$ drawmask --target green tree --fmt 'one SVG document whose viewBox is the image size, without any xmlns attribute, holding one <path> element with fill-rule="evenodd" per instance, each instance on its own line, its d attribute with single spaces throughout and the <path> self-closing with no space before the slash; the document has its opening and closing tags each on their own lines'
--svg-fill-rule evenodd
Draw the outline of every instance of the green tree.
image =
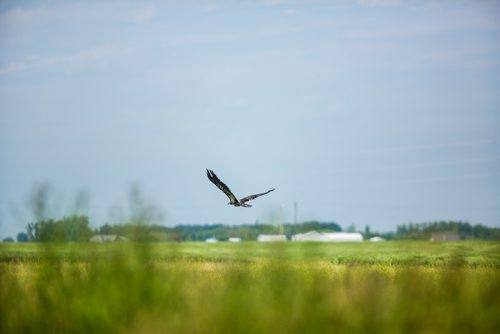
<svg viewBox="0 0 500 334">
<path fill-rule="evenodd" d="M 100 226 L 100 227 L 98 231 L 99 234 L 116 234 L 112 226 L 108 224 L 107 224 Z"/>
<path fill-rule="evenodd" d="M 28 242 L 29 240 L 28 234 L 24 233 L 25 232 L 21 232 L 17 234 L 17 242 Z"/>
<path fill-rule="evenodd" d="M 92 234 L 87 216 L 83 216 L 73 215 L 57 220 L 50 219 L 41 221 L 34 223 L 30 223 L 27 227 L 27 233 L 30 239 L 34 241 L 45 242 L 59 242 L 66 241 L 83 242 L 88 241 Z"/>
</svg>

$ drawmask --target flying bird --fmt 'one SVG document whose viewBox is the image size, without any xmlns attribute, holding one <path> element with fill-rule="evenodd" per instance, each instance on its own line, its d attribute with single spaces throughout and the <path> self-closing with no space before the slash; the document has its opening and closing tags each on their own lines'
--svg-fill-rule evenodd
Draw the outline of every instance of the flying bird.
<svg viewBox="0 0 500 334">
<path fill-rule="evenodd" d="M 223 192 L 228 196 L 229 200 L 228 204 L 237 207 L 241 206 L 242 207 L 251 207 L 247 202 L 275 190 L 274 188 L 262 193 L 247 196 L 239 200 L 235 196 L 231 191 L 228 186 L 221 181 L 212 170 L 207 170 L 207 175 L 209 180 L 214 184 Z"/>
</svg>

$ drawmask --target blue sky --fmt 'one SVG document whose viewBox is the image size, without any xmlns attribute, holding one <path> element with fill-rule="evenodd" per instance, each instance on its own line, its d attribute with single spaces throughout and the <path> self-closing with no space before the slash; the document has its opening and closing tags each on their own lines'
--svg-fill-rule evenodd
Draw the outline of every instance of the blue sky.
<svg viewBox="0 0 500 334">
<path fill-rule="evenodd" d="M 293 202 L 298 202 L 298 220 L 336 221 L 343 227 L 353 224 L 360 229 L 369 224 L 373 230 L 394 230 L 397 224 L 449 219 L 500 227 L 500 4 L 495 1 L 408 1 L 386 0 L 348 1 L 194 1 L 1 1 L 0 12 L 0 236 L 15 235 L 32 218 L 26 206 L 30 191 L 41 182 L 49 182 L 54 189 L 51 216 L 68 215 L 75 194 L 82 189 L 89 195 L 88 212 L 95 227 L 113 220 L 113 211 L 126 211 L 129 185 L 139 184 L 145 197 L 163 213 L 165 224 L 192 223 L 238 224 L 293 219 Z M 274 187 L 278 190 L 255 201 L 252 209 L 228 207 L 226 198 L 206 179 L 205 168 L 213 169 L 239 198 Z"/>
</svg>

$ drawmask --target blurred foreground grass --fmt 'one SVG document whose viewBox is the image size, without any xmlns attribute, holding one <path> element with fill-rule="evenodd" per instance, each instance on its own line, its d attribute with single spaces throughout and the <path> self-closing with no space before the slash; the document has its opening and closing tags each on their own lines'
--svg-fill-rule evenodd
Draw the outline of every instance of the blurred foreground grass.
<svg viewBox="0 0 500 334">
<path fill-rule="evenodd" d="M 500 242 L 463 242 L 441 243 L 419 242 L 387 242 L 383 243 L 348 243 L 344 244 L 304 243 L 265 244 L 258 243 L 110 244 L 0 244 L 0 333 L 116 332 L 135 333 L 286 333 L 368 332 L 493 333 L 500 331 Z"/>
</svg>

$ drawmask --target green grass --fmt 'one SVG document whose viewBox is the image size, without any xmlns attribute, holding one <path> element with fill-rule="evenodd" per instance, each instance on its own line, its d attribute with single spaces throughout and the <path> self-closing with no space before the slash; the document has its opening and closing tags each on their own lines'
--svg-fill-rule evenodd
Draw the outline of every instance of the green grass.
<svg viewBox="0 0 500 334">
<path fill-rule="evenodd" d="M 493 333 L 500 330 L 500 242 L 470 242 L 441 243 L 421 242 L 349 243 L 296 243 L 274 244 L 249 243 L 117 244 L 0 244 L 0 333 L 38 333 L 59 332 L 82 333 L 114 332 L 133 333 L 312 333 L 317 332 L 364 333 L 368 332 L 399 333 L 415 332 L 444 333 L 470 332 Z"/>
</svg>

